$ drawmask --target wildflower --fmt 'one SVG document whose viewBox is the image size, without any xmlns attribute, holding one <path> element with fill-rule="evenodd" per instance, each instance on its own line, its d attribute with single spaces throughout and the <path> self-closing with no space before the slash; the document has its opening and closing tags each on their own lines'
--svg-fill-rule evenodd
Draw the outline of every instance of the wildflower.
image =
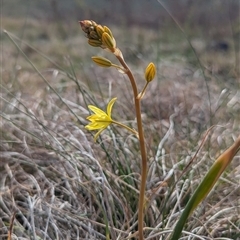
<svg viewBox="0 0 240 240">
<path fill-rule="evenodd" d="M 94 141 L 97 141 L 96 140 L 103 130 L 105 130 L 109 125 L 113 123 L 119 126 L 124 128 L 129 131 L 133 134 L 138 138 L 138 132 L 131 128 L 123 124 L 112 119 L 111 116 L 112 108 L 117 98 L 113 98 L 108 104 L 107 107 L 107 112 L 105 112 L 97 107 L 92 105 L 89 105 L 88 108 L 95 113 L 86 118 L 91 122 L 89 124 L 85 126 L 85 128 L 91 131 L 92 130 L 100 130 L 95 134 L 94 138 Z"/>
<path fill-rule="evenodd" d="M 107 112 L 105 112 L 97 107 L 92 105 L 89 105 L 88 108 L 95 113 L 86 118 L 91 122 L 89 124 L 85 126 L 86 129 L 91 130 L 100 130 L 95 134 L 94 138 L 95 142 L 96 140 L 102 131 L 106 129 L 110 124 L 114 122 L 111 117 L 112 108 L 117 98 L 114 98 L 108 103 L 107 108 Z"/>
</svg>

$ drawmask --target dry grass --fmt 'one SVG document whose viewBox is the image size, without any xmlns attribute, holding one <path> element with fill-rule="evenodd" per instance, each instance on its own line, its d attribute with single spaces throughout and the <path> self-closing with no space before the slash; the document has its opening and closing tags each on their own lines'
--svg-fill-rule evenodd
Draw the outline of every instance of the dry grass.
<svg viewBox="0 0 240 240">
<path fill-rule="evenodd" d="M 90 57 L 102 53 L 99 49 L 93 49 L 89 47 L 77 26 L 68 28 L 70 37 L 63 41 L 58 37 L 54 24 L 44 27 L 39 23 L 30 21 L 25 29 L 23 40 L 41 50 L 42 55 L 30 46 L 20 42 L 14 38 L 20 47 L 41 74 L 31 67 L 23 56 L 5 35 L 3 42 L 2 57 L 1 115 L 0 210 L 0 239 L 7 239 L 11 221 L 13 221 L 12 239 L 105 239 L 109 232 L 112 239 L 125 239 L 136 230 L 140 164 L 138 143 L 135 138 L 117 128 L 111 128 L 102 135 L 100 144 L 94 144 L 92 135 L 83 128 L 86 123 L 85 117 L 89 114 L 86 106 L 91 103 L 104 108 L 109 99 L 114 96 L 119 97 L 112 115 L 116 118 L 135 127 L 132 97 L 127 79 L 118 72 L 99 68 L 90 63 Z M 146 213 L 146 239 L 165 239 L 177 220 L 182 208 L 216 157 L 233 142 L 240 132 L 240 105 L 239 76 L 234 73 L 234 49 L 227 52 L 205 52 L 199 53 L 202 69 L 182 55 L 190 47 L 183 45 L 178 52 L 167 51 L 170 43 L 157 44 L 158 35 L 149 29 L 148 35 L 153 43 L 146 45 L 147 39 L 143 38 L 136 47 L 133 42 L 129 45 L 131 37 L 125 38 L 118 37 L 124 35 L 120 30 L 116 30 L 116 39 L 120 39 L 119 44 L 126 54 L 139 82 L 139 86 L 143 86 L 143 70 L 149 61 L 156 61 L 158 69 L 158 79 L 150 86 L 143 101 L 143 110 L 150 168 L 147 187 L 148 207 Z M 231 165 L 208 197 L 189 220 L 185 230 L 185 236 L 192 235 L 189 239 L 239 239 L 240 220 L 239 187 L 240 175 L 239 156 L 236 156 Z M 207 141 L 184 176 L 180 179 L 178 178 L 198 149 L 207 129 L 214 124 Z M 5 19 L 5 29 L 14 33 L 19 23 Z M 159 61 L 157 48 L 164 56 Z M 133 36 L 141 31 L 133 29 Z"/>
</svg>

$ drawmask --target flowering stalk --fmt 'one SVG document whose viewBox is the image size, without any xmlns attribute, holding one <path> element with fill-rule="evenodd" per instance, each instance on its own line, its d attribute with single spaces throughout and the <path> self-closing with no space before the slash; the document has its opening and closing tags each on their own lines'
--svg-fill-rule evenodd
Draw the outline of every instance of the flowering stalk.
<svg viewBox="0 0 240 240">
<path fill-rule="evenodd" d="M 133 75 L 130 69 L 124 60 L 124 59 L 121 54 L 117 54 L 116 56 L 119 61 L 124 68 L 126 69 L 126 73 L 131 83 L 133 91 L 136 115 L 137 124 L 138 130 L 140 147 L 142 163 L 141 161 L 141 176 L 140 193 L 139 197 L 138 218 L 138 223 L 139 239 L 142 240 L 144 239 L 143 231 L 144 217 L 145 194 L 145 192 L 147 177 L 148 168 L 147 161 L 147 156 L 145 142 L 144 133 L 142 124 L 141 109 L 141 103 L 140 105 L 141 98 L 138 98 L 138 92 L 135 80 Z"/>
<path fill-rule="evenodd" d="M 144 218 L 145 194 L 146 183 L 147 179 L 148 168 L 147 161 L 147 157 L 144 134 L 142 123 L 141 110 L 141 106 L 140 102 L 145 92 L 147 86 L 153 79 L 155 77 L 156 71 L 155 65 L 152 63 L 149 64 L 145 71 L 145 78 L 147 82 L 142 92 L 138 93 L 136 82 L 131 70 L 126 63 L 120 50 L 116 46 L 116 42 L 113 36 L 111 31 L 108 27 L 99 25 L 92 21 L 86 20 L 80 22 L 82 29 L 87 35 L 88 41 L 89 44 L 95 47 L 100 47 L 104 49 L 106 48 L 112 52 L 116 57 L 122 66 L 122 69 L 120 66 L 113 64 L 107 59 L 100 57 L 92 57 L 93 61 L 100 66 L 105 67 L 116 67 L 128 76 L 132 87 L 134 98 L 135 107 L 137 123 L 137 132 L 134 130 L 118 122 L 114 121 L 111 117 L 111 109 L 116 99 L 112 99 L 109 103 L 106 113 L 99 109 L 93 106 L 88 106 L 95 114 L 87 118 L 92 122 L 86 126 L 87 129 L 92 130 L 100 129 L 95 136 L 95 140 L 99 135 L 106 127 L 112 123 L 114 123 L 127 129 L 138 137 L 140 146 L 141 158 L 141 178 L 139 199 L 138 216 L 138 230 L 139 240 L 143 240 L 144 238 L 143 230 Z"/>
</svg>

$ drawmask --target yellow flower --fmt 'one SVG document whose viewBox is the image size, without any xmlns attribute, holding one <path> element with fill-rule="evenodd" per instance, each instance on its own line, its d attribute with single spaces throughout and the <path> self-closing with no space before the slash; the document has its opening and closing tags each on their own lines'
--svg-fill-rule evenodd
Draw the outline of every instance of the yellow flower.
<svg viewBox="0 0 240 240">
<path fill-rule="evenodd" d="M 86 118 L 91 122 L 89 124 L 85 126 L 86 129 L 91 130 L 100 130 L 95 134 L 94 138 L 95 142 L 96 140 L 102 131 L 106 129 L 110 124 L 114 122 L 111 117 L 112 108 L 117 98 L 114 98 L 108 103 L 107 108 L 107 112 L 105 112 L 97 107 L 92 105 L 89 105 L 88 108 L 95 113 Z"/>
</svg>

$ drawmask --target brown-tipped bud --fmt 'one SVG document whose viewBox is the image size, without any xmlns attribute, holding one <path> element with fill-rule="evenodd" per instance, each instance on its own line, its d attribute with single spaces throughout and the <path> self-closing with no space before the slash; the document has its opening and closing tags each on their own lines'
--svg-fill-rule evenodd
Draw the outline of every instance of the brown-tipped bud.
<svg viewBox="0 0 240 240">
<path fill-rule="evenodd" d="M 84 21 L 79 21 L 80 25 L 82 29 L 85 33 L 89 34 L 91 30 L 93 30 L 96 25 L 97 25 L 94 21 L 90 20 L 82 20 Z"/>
<path fill-rule="evenodd" d="M 114 38 L 110 36 L 107 32 L 104 32 L 102 35 L 102 41 L 103 45 L 104 45 L 112 51 L 116 48 L 116 42 Z"/>
<path fill-rule="evenodd" d="M 98 40 L 90 39 L 88 40 L 88 44 L 94 47 L 102 47 L 102 42 Z"/>
<path fill-rule="evenodd" d="M 96 27 L 96 31 L 100 39 L 101 39 L 102 35 L 104 31 L 104 29 L 101 25 L 97 25 Z"/>
<path fill-rule="evenodd" d="M 102 67 L 111 67 L 112 65 L 111 61 L 105 58 L 97 56 L 93 56 L 95 57 L 92 57 L 92 60 L 98 65 Z"/>
<path fill-rule="evenodd" d="M 147 67 L 145 71 L 145 78 L 147 82 L 149 82 L 153 80 L 156 74 L 156 69 L 155 65 L 151 62 Z"/>
</svg>

